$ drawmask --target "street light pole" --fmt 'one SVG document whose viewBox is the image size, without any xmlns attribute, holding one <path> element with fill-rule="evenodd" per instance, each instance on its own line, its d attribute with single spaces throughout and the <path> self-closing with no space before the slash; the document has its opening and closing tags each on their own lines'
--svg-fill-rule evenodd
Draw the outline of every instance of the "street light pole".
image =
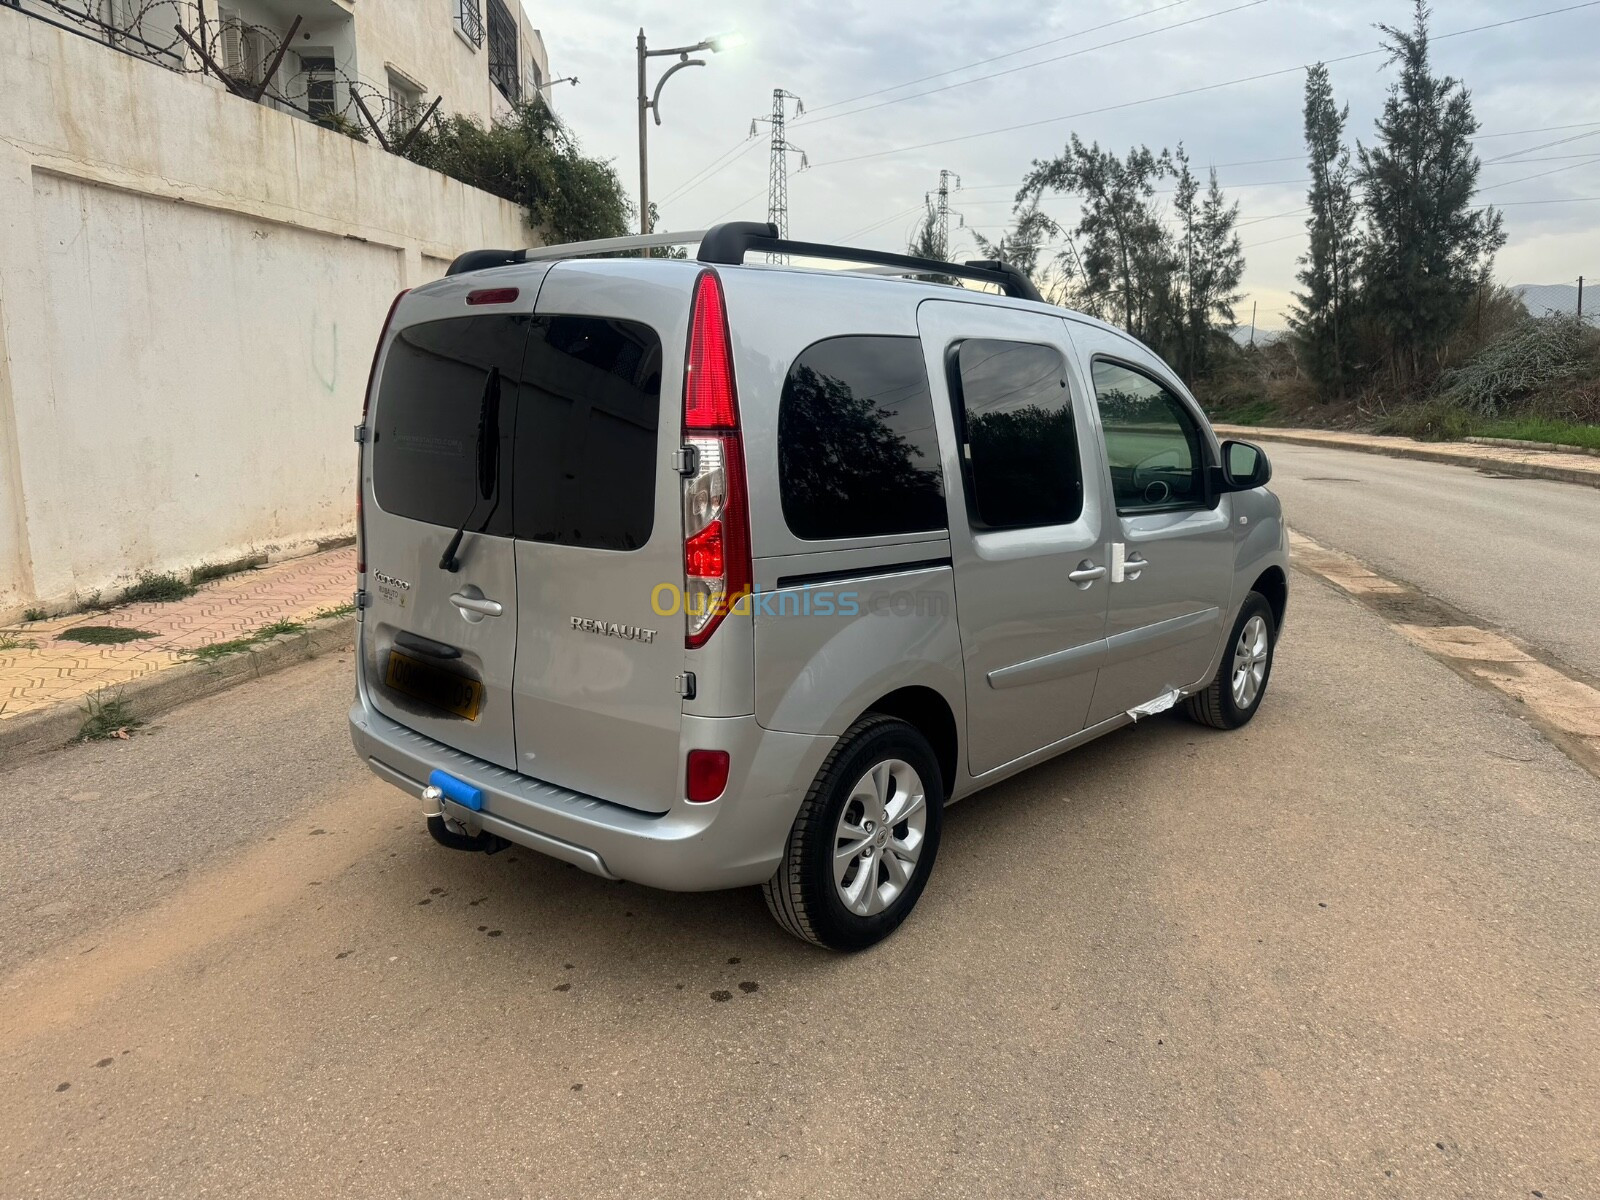
<svg viewBox="0 0 1600 1200">
<path fill-rule="evenodd" d="M 640 27 L 636 44 L 638 94 L 639 188 L 640 234 L 650 234 L 650 208 L 648 184 L 648 117 L 652 114 L 657 125 L 661 124 L 659 101 L 662 88 L 671 76 L 683 68 L 706 65 L 704 60 L 690 58 L 691 54 L 703 51 L 718 52 L 726 39 L 710 38 L 693 45 L 659 50 L 649 50 L 644 30 Z M 667 69 L 656 83 L 653 93 L 647 94 L 647 58 L 677 55 L 679 61 Z"/>
</svg>

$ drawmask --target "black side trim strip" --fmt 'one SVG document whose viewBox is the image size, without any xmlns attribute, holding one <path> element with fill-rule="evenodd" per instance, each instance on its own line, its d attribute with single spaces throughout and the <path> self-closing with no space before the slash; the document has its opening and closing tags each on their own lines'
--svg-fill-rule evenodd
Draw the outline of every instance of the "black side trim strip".
<svg viewBox="0 0 1600 1200">
<path fill-rule="evenodd" d="M 953 565 L 950 557 L 872 565 L 855 569 L 828 571 L 779 577 L 775 586 L 780 590 L 820 583 L 837 582 L 875 576 L 947 567 Z"/>
</svg>

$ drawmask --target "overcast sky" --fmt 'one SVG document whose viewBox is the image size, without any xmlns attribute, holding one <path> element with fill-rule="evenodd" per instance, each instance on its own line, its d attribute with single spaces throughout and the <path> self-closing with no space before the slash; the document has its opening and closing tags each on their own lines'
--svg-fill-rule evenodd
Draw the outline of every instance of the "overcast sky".
<svg viewBox="0 0 1600 1200">
<path fill-rule="evenodd" d="M 635 37 L 642 24 L 654 49 L 684 44 L 730 30 L 746 44 L 672 78 L 662 95 L 663 126 L 651 128 L 651 188 L 667 228 L 698 228 L 722 219 L 766 218 L 767 143 L 745 142 L 752 117 L 770 113 L 775 86 L 798 93 L 809 114 L 790 123 L 789 140 L 806 151 L 812 167 L 790 179 L 790 235 L 901 250 L 942 167 L 958 173 L 964 185 L 951 206 L 990 238 L 1002 233 L 1016 186 L 1032 159 L 1057 155 L 1070 134 L 1116 149 L 1186 145 L 1197 168 L 1217 164 L 1223 188 L 1239 201 L 1247 262 L 1242 323 L 1258 300 L 1261 328 L 1279 328 L 1303 242 L 1304 215 L 1278 216 L 1304 206 L 1303 70 L 1149 103 L 1132 102 L 1376 49 L 1378 22 L 1409 24 L 1410 0 L 1090 0 L 1053 4 L 1008 0 L 793 0 L 784 4 L 702 0 L 697 4 L 604 0 L 546 6 L 528 1 L 546 39 L 553 75 L 579 75 L 580 86 L 560 85 L 552 98 L 592 154 L 613 160 L 632 196 L 637 188 Z M 1435 43 L 1436 66 L 1467 81 L 1482 128 L 1483 200 L 1504 203 L 1509 239 L 1496 273 L 1506 283 L 1541 283 L 1600 278 L 1600 202 L 1514 203 L 1600 196 L 1600 3 Z M 1336 94 L 1351 107 L 1348 137 L 1369 141 L 1392 72 L 1374 55 L 1331 65 Z M 1577 0 L 1440 0 L 1433 6 L 1435 36 L 1567 7 Z M 673 192 L 730 150 L 719 170 L 679 195 Z M 1070 221 L 1075 205 L 1058 196 L 1045 209 Z M 957 256 L 976 252 L 969 234 L 954 244 Z M 652 82 L 670 60 L 654 59 Z"/>
</svg>

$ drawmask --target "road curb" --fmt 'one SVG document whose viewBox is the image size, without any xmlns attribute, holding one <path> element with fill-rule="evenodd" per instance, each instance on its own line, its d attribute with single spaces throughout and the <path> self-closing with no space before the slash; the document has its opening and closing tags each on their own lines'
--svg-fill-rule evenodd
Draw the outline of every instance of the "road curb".
<svg viewBox="0 0 1600 1200">
<path fill-rule="evenodd" d="M 147 721 L 185 703 L 219 693 L 237 685 L 354 645 L 355 623 L 354 615 L 309 622 L 303 630 L 281 635 L 257 646 L 213 661 L 188 661 L 112 688 L 136 719 Z M 86 716 L 81 703 L 65 703 L 0 722 L 0 765 L 11 766 L 31 755 L 67 746 L 78 733 Z"/>
<path fill-rule="evenodd" d="M 1474 454 L 1469 450 L 1449 450 L 1422 443 L 1379 443 L 1318 433 L 1301 434 L 1293 431 L 1263 430 L 1251 427 L 1222 425 L 1216 427 L 1218 433 L 1226 437 L 1351 451 L 1479 469 L 1505 475 L 1558 481 L 1600 489 L 1600 469 L 1588 470 L 1545 463 L 1524 461 L 1488 454 Z"/>
</svg>

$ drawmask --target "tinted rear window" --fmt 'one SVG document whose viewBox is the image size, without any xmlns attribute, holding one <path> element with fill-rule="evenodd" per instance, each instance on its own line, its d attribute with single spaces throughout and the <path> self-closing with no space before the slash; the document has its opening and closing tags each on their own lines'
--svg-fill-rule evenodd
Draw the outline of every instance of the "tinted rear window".
<svg viewBox="0 0 1600 1200">
<path fill-rule="evenodd" d="M 377 502 L 386 512 L 451 528 L 467 523 L 475 531 L 510 535 L 512 510 L 494 490 L 486 500 L 480 488 L 480 467 L 490 467 L 502 494 L 507 484 L 497 467 L 507 459 L 530 317 L 498 315 L 465 317 L 410 326 L 398 332 L 389 349 L 377 403 L 374 431 L 374 485 Z M 479 421 L 498 417 L 497 447 L 486 447 L 480 464 Z M 498 463 L 488 458 L 498 448 Z"/>
<path fill-rule="evenodd" d="M 625 550 L 645 544 L 653 528 L 656 445 L 660 398 L 661 344 L 653 330 L 639 323 L 591 317 L 495 315 L 457 318 L 407 327 L 396 335 L 386 361 L 375 418 L 374 485 L 378 504 L 386 511 L 428 523 L 552 543 Z M 493 446 L 479 445 L 480 419 L 496 432 Z"/>
<path fill-rule="evenodd" d="M 791 366 L 780 401 L 778 442 L 780 491 L 786 523 L 797 536 L 809 541 L 937 530 L 947 526 L 937 439 L 920 341 L 916 338 L 863 336 L 828 339 L 808 347 Z"/>
<path fill-rule="evenodd" d="M 515 443 L 515 532 L 519 539 L 628 551 L 647 543 L 653 526 L 661 379 L 661 342 L 652 328 L 636 322 L 590 317 L 537 317 L 528 342 Z"/>
</svg>

